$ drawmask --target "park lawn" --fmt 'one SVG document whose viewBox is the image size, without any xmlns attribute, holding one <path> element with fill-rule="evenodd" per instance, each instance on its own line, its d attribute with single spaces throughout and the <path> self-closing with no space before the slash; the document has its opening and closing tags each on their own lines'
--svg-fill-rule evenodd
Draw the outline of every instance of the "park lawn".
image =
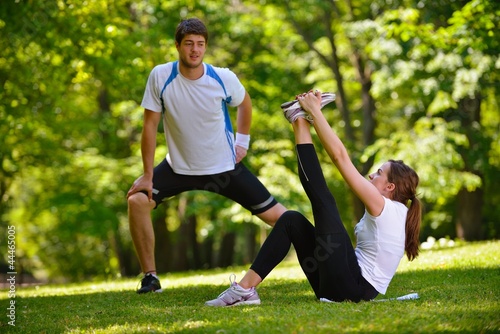
<svg viewBox="0 0 500 334">
<path fill-rule="evenodd" d="M 16 287 L 15 327 L 8 325 L 7 310 L 10 300 L 5 290 L 0 293 L 1 313 L 0 332 L 5 333 L 288 333 L 371 333 L 418 333 L 451 332 L 490 333 L 500 332 L 500 241 L 485 242 L 462 244 L 454 247 L 422 251 L 418 259 L 410 263 L 403 260 L 385 296 L 380 296 L 376 299 L 391 298 L 415 292 L 421 296 L 418 300 L 350 303 L 322 303 L 317 301 L 294 257 L 278 266 L 258 289 L 263 304 L 256 306 L 241 306 L 229 308 L 213 308 L 204 306 L 204 301 L 214 298 L 228 286 L 231 272 L 241 277 L 247 267 L 237 267 L 221 270 L 200 271 L 160 275 L 165 292 L 156 294 L 138 295 L 134 292 L 138 284 L 138 279 L 119 279 L 114 281 L 32 287 Z"/>
</svg>

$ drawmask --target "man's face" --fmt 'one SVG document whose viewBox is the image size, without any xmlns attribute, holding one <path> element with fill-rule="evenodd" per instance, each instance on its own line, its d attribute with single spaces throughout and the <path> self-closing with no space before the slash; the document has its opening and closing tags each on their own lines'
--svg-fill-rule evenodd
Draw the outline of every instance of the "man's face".
<svg viewBox="0 0 500 334">
<path fill-rule="evenodd" d="M 200 35 L 190 35 L 186 35 L 181 42 L 181 44 L 175 44 L 179 54 L 179 59 L 183 66 L 194 69 L 198 67 L 202 64 L 204 56 L 206 49 L 206 42 L 204 37 Z"/>
</svg>

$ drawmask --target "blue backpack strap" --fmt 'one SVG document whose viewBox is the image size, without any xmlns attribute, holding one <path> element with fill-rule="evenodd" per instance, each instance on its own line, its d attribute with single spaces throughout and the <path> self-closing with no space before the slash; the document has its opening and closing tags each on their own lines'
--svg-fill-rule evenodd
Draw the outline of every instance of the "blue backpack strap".
<svg viewBox="0 0 500 334">
<path fill-rule="evenodd" d="M 165 111 L 164 101 L 163 98 L 163 94 L 166 88 L 175 78 L 178 74 L 177 65 L 178 61 L 174 61 L 172 65 L 172 71 L 169 77 L 165 83 L 160 93 L 160 97 L 162 108 L 162 113 L 166 112 Z"/>
<path fill-rule="evenodd" d="M 220 84 L 224 91 L 226 98 L 222 102 L 222 109 L 224 114 L 225 126 L 225 131 L 227 140 L 230 147 L 234 147 L 234 135 L 231 120 L 229 115 L 228 106 L 232 99 L 232 97 L 227 95 L 227 91 L 226 90 L 223 82 L 214 69 L 212 65 L 206 63 L 207 71 L 207 75 L 213 78 Z M 233 161 L 236 162 L 236 154 L 233 148 Z"/>
</svg>

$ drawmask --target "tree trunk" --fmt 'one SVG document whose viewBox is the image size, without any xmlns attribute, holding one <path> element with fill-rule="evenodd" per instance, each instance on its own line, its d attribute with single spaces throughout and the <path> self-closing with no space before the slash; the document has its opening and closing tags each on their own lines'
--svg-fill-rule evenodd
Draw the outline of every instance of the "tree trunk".
<svg viewBox="0 0 500 334">
<path fill-rule="evenodd" d="M 110 234 L 109 238 L 111 246 L 118 260 L 119 269 L 122 277 L 136 276 L 141 270 L 138 260 L 133 247 L 125 247 L 119 233 L 118 229 L 116 227 Z"/>
<path fill-rule="evenodd" d="M 456 230 L 458 238 L 469 241 L 481 240 L 483 238 L 482 223 L 483 189 L 478 188 L 474 191 L 470 192 L 465 189 L 461 190 L 458 195 L 457 206 L 457 211 Z"/>
<path fill-rule="evenodd" d="M 202 251 L 201 252 L 201 258 L 202 268 L 206 269 L 215 267 L 214 266 L 213 250 L 214 246 L 214 238 L 212 235 L 208 235 L 203 241 L 201 247 Z"/>
<path fill-rule="evenodd" d="M 158 273 L 164 273 L 170 270 L 171 257 L 170 242 L 170 233 L 167 228 L 166 221 L 167 204 L 166 201 L 162 207 L 157 209 L 154 216 L 153 221 L 153 225 L 155 240 L 155 251 L 156 269 Z"/>
<path fill-rule="evenodd" d="M 188 255 L 189 245 L 189 230 L 186 221 L 186 212 L 189 201 L 186 193 L 179 196 L 178 208 L 177 211 L 180 222 L 180 226 L 176 232 L 177 236 L 175 239 L 176 241 L 174 246 L 175 248 L 173 252 L 173 265 L 172 270 L 177 271 L 184 271 L 189 269 L 189 259 Z"/>
<path fill-rule="evenodd" d="M 189 253 L 190 269 L 200 269 L 202 265 L 202 262 L 200 254 L 200 247 L 197 240 L 197 235 L 196 231 L 197 227 L 197 218 L 195 215 L 191 215 L 185 218 L 186 231 L 185 231 L 188 242 L 189 249 Z"/>
<path fill-rule="evenodd" d="M 482 135 L 480 125 L 481 96 L 478 92 L 473 98 L 467 97 L 461 100 L 458 105 L 458 113 L 449 115 L 447 119 L 452 120 L 458 117 L 461 123 L 462 128 L 468 140 L 468 147 L 459 147 L 458 150 L 462 157 L 465 166 L 464 170 L 479 176 L 484 183 L 484 178 L 478 167 L 479 163 L 484 157 L 477 154 L 485 151 L 481 148 L 482 142 Z M 482 229 L 483 188 L 477 188 L 473 191 L 469 191 L 464 188 L 459 193 L 457 199 L 457 215 L 456 226 L 457 236 L 462 239 L 469 241 L 474 240 L 479 240 L 483 237 Z M 483 161 L 484 165 L 489 162 Z"/>
<path fill-rule="evenodd" d="M 357 77 L 358 81 L 361 85 L 363 119 L 362 134 L 362 150 L 374 143 L 375 138 L 376 118 L 375 120 L 376 110 L 375 102 L 371 94 L 371 89 L 372 85 L 371 76 L 371 71 L 369 67 L 365 65 L 362 54 L 358 51 L 353 42 L 351 44 L 354 51 L 351 57 L 351 61 L 357 73 Z M 356 165 L 361 165 L 358 169 L 362 175 L 367 175 L 372 167 L 374 162 L 374 156 L 370 157 L 367 161 L 361 164 L 359 160 L 360 153 L 352 152 L 351 154 Z M 353 200 L 354 214 L 357 221 L 364 215 L 365 207 L 361 200 L 355 196 L 353 196 Z"/>
<path fill-rule="evenodd" d="M 253 223 L 245 223 L 245 234 L 244 232 L 246 249 L 245 248 L 242 261 L 244 265 L 245 264 L 252 263 L 256 256 L 257 250 L 257 233 L 259 233 L 259 227 Z"/>
<path fill-rule="evenodd" d="M 219 255 L 219 262 L 218 266 L 221 267 L 227 267 L 232 265 L 233 263 L 234 248 L 236 239 L 236 234 L 233 232 L 229 232 L 224 235 L 222 239 L 221 244 Z"/>
</svg>

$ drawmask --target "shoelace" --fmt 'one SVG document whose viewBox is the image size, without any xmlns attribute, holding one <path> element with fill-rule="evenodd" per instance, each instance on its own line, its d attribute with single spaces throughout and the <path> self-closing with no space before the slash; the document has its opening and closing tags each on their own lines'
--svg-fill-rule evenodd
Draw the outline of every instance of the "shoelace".
<svg viewBox="0 0 500 334">
<path fill-rule="evenodd" d="M 234 283 L 235 285 L 236 280 L 236 276 L 234 273 L 229 276 L 230 286 L 229 288 L 225 290 L 221 293 L 219 294 L 218 298 L 220 298 L 224 295 L 233 288 Z"/>
</svg>

